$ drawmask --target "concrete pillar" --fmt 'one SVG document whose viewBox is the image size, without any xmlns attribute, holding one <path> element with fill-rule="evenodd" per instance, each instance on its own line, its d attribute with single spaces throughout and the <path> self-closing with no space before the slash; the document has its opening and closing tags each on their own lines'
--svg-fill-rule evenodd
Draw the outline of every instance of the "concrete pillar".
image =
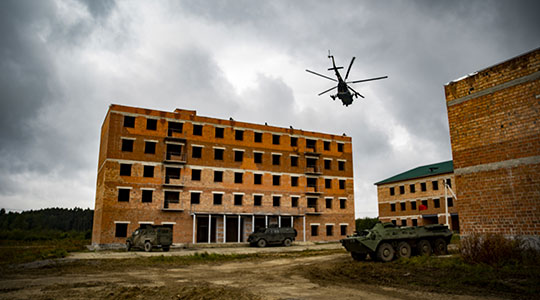
<svg viewBox="0 0 540 300">
<path fill-rule="evenodd" d="M 303 216 L 303 240 L 305 243 L 306 239 L 306 223 L 305 216 Z"/>
<path fill-rule="evenodd" d="M 268 215 L 265 215 L 265 228 L 268 228 Z"/>
<path fill-rule="evenodd" d="M 211 241 L 211 231 L 212 219 L 212 215 L 210 214 L 209 213 L 208 229 L 208 242 L 210 245 Z"/>
<path fill-rule="evenodd" d="M 195 234 L 196 228 L 196 216 L 197 215 L 193 214 L 193 224 L 192 239 L 192 243 L 195 244 L 196 242 L 196 238 Z"/>
<path fill-rule="evenodd" d="M 242 216 L 238 215 L 238 243 L 242 242 L 241 241 L 241 234 L 240 230 L 241 226 L 240 227 L 241 223 L 240 225 L 241 221 L 241 217 Z"/>
<path fill-rule="evenodd" d="M 224 227 L 223 231 L 224 229 L 223 236 L 223 243 L 226 243 L 226 215 L 223 215 L 223 223 L 224 221 L 223 229 Z"/>
<path fill-rule="evenodd" d="M 295 217 L 291 216 L 291 228 L 294 228 L 294 218 Z"/>
<path fill-rule="evenodd" d="M 255 215 L 252 215 L 252 222 L 251 227 L 252 225 L 251 230 L 252 228 L 252 233 L 254 232 L 255 226 Z"/>
<path fill-rule="evenodd" d="M 281 215 L 278 215 L 278 227 L 281 228 Z"/>
</svg>

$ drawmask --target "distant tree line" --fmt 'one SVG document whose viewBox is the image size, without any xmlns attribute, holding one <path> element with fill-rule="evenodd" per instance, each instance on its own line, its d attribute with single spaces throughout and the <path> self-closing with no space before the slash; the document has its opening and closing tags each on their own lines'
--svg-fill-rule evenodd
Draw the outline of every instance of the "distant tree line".
<svg viewBox="0 0 540 300">
<path fill-rule="evenodd" d="M 89 209 L 75 208 L 71 209 L 61 208 L 46 208 L 48 209 L 33 210 L 20 212 L 12 212 L 6 213 L 5 209 L 0 209 L 0 239 L 25 240 L 35 240 L 65 238 L 90 238 L 93 221 L 93 210 Z"/>
</svg>

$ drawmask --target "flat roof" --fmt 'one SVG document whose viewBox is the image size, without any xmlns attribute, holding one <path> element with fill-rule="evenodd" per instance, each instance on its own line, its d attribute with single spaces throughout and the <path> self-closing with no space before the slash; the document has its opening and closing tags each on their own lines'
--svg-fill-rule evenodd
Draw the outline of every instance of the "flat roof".
<svg viewBox="0 0 540 300">
<path fill-rule="evenodd" d="M 443 162 L 422 166 L 418 167 L 404 172 L 383 180 L 374 184 L 378 185 L 407 180 L 418 178 L 426 177 L 440 174 L 449 173 L 453 173 L 453 159 L 448 161 Z"/>
</svg>

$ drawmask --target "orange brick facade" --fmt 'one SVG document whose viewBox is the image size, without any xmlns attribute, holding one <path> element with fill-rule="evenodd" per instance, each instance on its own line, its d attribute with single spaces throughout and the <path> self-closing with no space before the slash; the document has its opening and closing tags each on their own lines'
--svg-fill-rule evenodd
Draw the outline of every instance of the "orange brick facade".
<svg viewBox="0 0 540 300">
<path fill-rule="evenodd" d="M 278 226 L 293 226 L 298 232 L 297 241 L 329 241 L 338 240 L 354 231 L 354 204 L 352 146 L 350 137 L 311 132 L 199 116 L 193 111 L 179 109 L 169 112 L 116 105 L 111 105 L 102 126 L 92 243 L 96 245 L 124 244 L 126 236 L 143 224 L 167 225 L 173 228 L 173 242 L 177 244 L 186 243 L 202 243 L 245 242 L 248 236 L 255 228 L 274 224 Z"/>
<path fill-rule="evenodd" d="M 513 236 L 517 235 L 538 237 L 540 233 L 540 62 L 540 48 L 481 71 L 464 78 L 447 84 L 445 90 L 456 184 L 458 188 L 458 206 L 461 230 L 463 234 L 490 232 Z"/>
<path fill-rule="evenodd" d="M 445 191 L 445 182 L 449 182 L 450 187 L 455 194 L 456 190 L 453 173 L 446 173 L 423 177 L 382 184 L 377 184 L 377 192 L 379 215 L 379 219 L 383 222 L 391 222 L 400 226 L 419 226 L 431 224 L 446 224 L 447 218 L 446 204 L 445 199 L 448 199 L 448 224 L 451 229 L 455 231 L 459 231 L 458 212 L 456 206 L 456 201 L 449 190 Z"/>
</svg>

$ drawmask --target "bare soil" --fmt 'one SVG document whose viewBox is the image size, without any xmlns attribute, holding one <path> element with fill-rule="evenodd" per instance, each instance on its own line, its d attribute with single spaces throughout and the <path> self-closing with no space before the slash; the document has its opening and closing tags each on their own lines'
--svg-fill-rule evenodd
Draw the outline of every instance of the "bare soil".
<svg viewBox="0 0 540 300">
<path fill-rule="evenodd" d="M 337 247 L 325 245 L 320 249 L 312 251 L 299 251 L 294 247 L 285 248 L 289 253 L 280 253 L 284 248 L 274 247 L 261 250 L 262 255 L 238 259 L 222 260 L 203 259 L 199 261 L 185 260 L 181 256 L 194 251 L 172 251 L 167 253 L 155 252 L 148 254 L 141 252 L 103 252 L 91 253 L 91 258 L 82 254 L 77 254 L 67 259 L 15 267 L 5 268 L 0 276 L 0 299 L 412 299 L 499 299 L 492 297 L 442 294 L 435 292 L 412 289 L 390 287 L 376 284 L 365 284 L 360 280 L 355 284 L 346 283 L 327 277 L 321 281 L 312 279 L 314 270 L 321 273 L 321 266 L 329 266 L 355 263 L 347 253 Z M 225 248 L 223 249 L 205 249 L 200 251 L 222 253 L 252 253 L 253 248 L 239 249 Z M 123 253 L 123 257 L 115 257 L 115 253 Z"/>
</svg>

